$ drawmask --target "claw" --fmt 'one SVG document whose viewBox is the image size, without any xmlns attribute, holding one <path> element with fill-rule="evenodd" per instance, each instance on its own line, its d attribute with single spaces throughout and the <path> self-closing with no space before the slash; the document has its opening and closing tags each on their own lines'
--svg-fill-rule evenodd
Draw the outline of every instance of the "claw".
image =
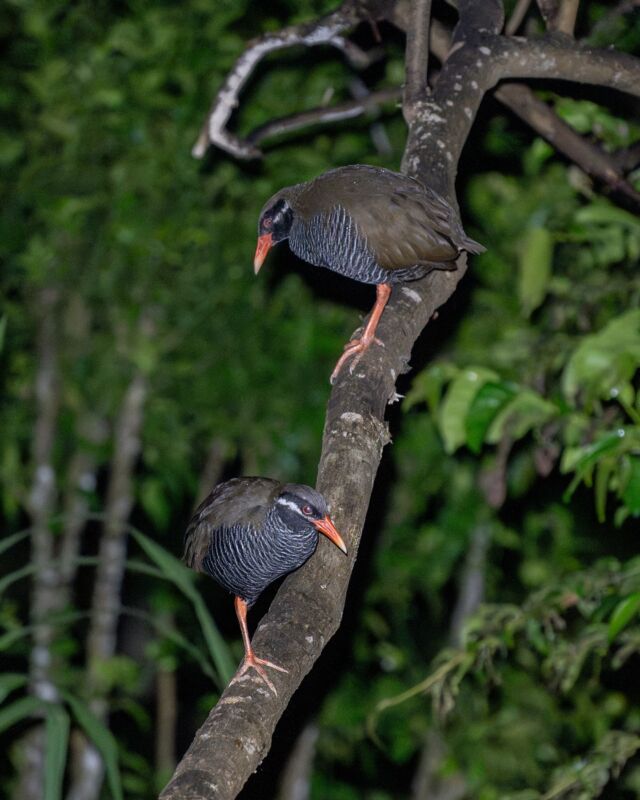
<svg viewBox="0 0 640 800">
<path fill-rule="evenodd" d="M 268 667 L 287 674 L 288 670 L 279 665 L 273 663 L 265 659 L 259 658 L 251 651 L 246 655 L 233 680 L 234 682 L 243 675 L 250 669 L 255 669 L 259 676 L 273 693 L 277 697 L 277 691 L 274 685 L 268 677 L 266 672 L 263 667 Z"/>
<path fill-rule="evenodd" d="M 333 384 L 345 362 L 350 358 L 355 357 L 348 370 L 352 375 L 363 354 L 373 342 L 384 347 L 384 343 L 374 336 L 376 329 L 385 306 L 391 293 L 391 286 L 387 284 L 379 284 L 376 288 L 376 302 L 364 331 L 361 337 L 353 339 L 345 345 L 343 354 L 338 361 L 330 377 L 330 383 Z"/>
<path fill-rule="evenodd" d="M 364 336 L 359 339 L 353 339 L 345 345 L 343 353 L 337 363 L 330 377 L 330 383 L 333 384 L 342 368 L 347 360 L 355 356 L 349 368 L 351 375 L 363 355 L 373 342 L 383 347 L 385 345 L 376 337 L 368 337 Z"/>
</svg>

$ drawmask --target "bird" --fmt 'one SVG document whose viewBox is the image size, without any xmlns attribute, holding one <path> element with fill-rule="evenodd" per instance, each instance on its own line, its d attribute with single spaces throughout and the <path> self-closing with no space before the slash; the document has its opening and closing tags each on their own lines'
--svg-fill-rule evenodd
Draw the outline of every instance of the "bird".
<svg viewBox="0 0 640 800">
<path fill-rule="evenodd" d="M 333 384 L 346 361 L 355 356 L 350 366 L 351 373 L 367 348 L 374 342 L 382 344 L 375 336 L 375 331 L 394 285 L 419 279 L 434 269 L 456 269 L 455 261 L 462 251 L 481 253 L 486 248 L 466 235 L 456 210 L 433 189 L 408 176 L 388 169 L 362 164 L 355 164 L 332 169 L 311 180 L 281 189 L 268 200 L 261 210 L 258 225 L 258 237 L 253 270 L 258 273 L 271 247 L 287 238 L 291 250 L 305 262 L 328 269 L 364 283 L 376 285 L 376 301 L 362 335 L 349 341 L 331 376 Z"/>
<path fill-rule="evenodd" d="M 346 555 L 347 549 L 341 536 L 330 518 L 326 501 L 322 494 L 307 485 L 287 483 L 264 477 L 237 477 L 217 485 L 194 512 L 184 535 L 184 561 L 188 567 L 208 575 L 233 595 L 236 615 L 240 626 L 245 652 L 237 677 L 253 668 L 273 693 L 278 694 L 264 667 L 287 672 L 282 666 L 258 657 L 252 648 L 247 625 L 247 613 L 267 586 L 280 577 L 302 566 L 315 551 L 321 532 Z"/>
</svg>

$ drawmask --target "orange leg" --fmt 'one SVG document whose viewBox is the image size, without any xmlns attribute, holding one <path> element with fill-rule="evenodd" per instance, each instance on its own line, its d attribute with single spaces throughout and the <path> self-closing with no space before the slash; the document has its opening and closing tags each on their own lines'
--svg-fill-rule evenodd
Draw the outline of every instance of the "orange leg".
<svg viewBox="0 0 640 800">
<path fill-rule="evenodd" d="M 277 696 L 277 691 L 275 687 L 268 677 L 262 666 L 269 667 L 284 673 L 289 672 L 286 669 L 269 661 L 256 656 L 251 645 L 247 625 L 247 603 L 237 596 L 233 599 L 237 618 L 240 625 L 245 652 L 245 657 L 236 674 L 236 678 L 242 676 L 248 669 L 255 669 L 261 678 L 267 685 L 272 692 Z"/>
<path fill-rule="evenodd" d="M 392 288 L 390 284 L 383 283 L 376 286 L 376 301 L 371 313 L 369 320 L 361 337 L 352 339 L 345 347 L 344 352 L 337 363 L 331 375 L 330 382 L 334 383 L 344 363 L 352 356 L 356 356 L 350 366 L 350 373 L 352 373 L 363 354 L 374 341 L 382 346 L 382 342 L 375 338 L 375 332 L 381 316 L 391 294 Z"/>
</svg>

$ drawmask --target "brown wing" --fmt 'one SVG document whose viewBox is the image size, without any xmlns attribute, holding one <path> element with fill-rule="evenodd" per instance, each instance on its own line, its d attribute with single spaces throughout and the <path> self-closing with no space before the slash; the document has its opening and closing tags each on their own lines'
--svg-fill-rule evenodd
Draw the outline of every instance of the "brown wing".
<svg viewBox="0 0 640 800">
<path fill-rule="evenodd" d="M 327 172 L 305 186 L 296 199 L 297 208 L 305 217 L 312 212 L 328 214 L 335 205 L 342 205 L 355 222 L 360 234 L 364 236 L 379 265 L 390 270 L 402 269 L 415 265 L 437 264 L 454 260 L 462 249 L 480 253 L 484 248 L 466 236 L 456 212 L 444 198 L 412 178 L 389 170 L 363 165 L 352 165 Z"/>
<path fill-rule="evenodd" d="M 196 510 L 187 527 L 184 538 L 184 552 L 183 559 L 189 567 L 199 570 L 210 544 L 211 538 L 220 529 L 224 527 L 229 528 L 239 524 L 247 527 L 260 528 L 269 508 L 282 488 L 282 484 L 276 480 L 254 477 L 243 477 L 229 480 L 215 487 Z"/>
</svg>

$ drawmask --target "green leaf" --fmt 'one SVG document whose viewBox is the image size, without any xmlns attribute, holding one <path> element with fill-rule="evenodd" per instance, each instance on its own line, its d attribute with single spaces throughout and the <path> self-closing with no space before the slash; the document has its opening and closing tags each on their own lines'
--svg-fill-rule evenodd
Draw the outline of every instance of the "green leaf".
<svg viewBox="0 0 640 800">
<path fill-rule="evenodd" d="M 629 475 L 626 484 L 622 493 L 622 499 L 632 515 L 636 516 L 640 515 L 640 457 L 632 455 L 630 459 L 630 466 Z"/>
<path fill-rule="evenodd" d="M 87 736 L 100 752 L 103 758 L 109 787 L 114 800 L 124 800 L 118 763 L 118 749 L 116 740 L 110 731 L 104 724 L 90 709 L 87 705 L 69 692 L 63 691 L 62 695 L 69 705 L 76 720 Z"/>
<path fill-rule="evenodd" d="M 426 402 L 431 411 L 435 412 L 440 402 L 443 386 L 459 372 L 455 366 L 447 362 L 435 364 L 419 373 L 414 380 L 411 389 L 407 394 L 403 406 L 406 411 L 418 403 Z"/>
<path fill-rule="evenodd" d="M 0 734 L 21 720 L 31 716 L 42 709 L 44 703 L 39 698 L 28 696 L 15 701 L 5 708 L 0 711 Z"/>
<path fill-rule="evenodd" d="M 466 441 L 465 420 L 475 397 L 485 383 L 498 380 L 498 375 L 492 370 L 482 367 L 463 369 L 449 385 L 438 414 L 438 423 L 443 438 L 446 451 L 451 454 Z"/>
<path fill-rule="evenodd" d="M 0 554 L 1 554 L 30 535 L 30 530 L 23 530 L 11 536 L 5 537 L 1 543 L 0 541 Z"/>
<path fill-rule="evenodd" d="M 475 453 L 479 453 L 485 440 L 486 433 L 491 423 L 499 412 L 514 396 L 517 392 L 517 388 L 505 383 L 486 382 L 480 389 L 473 400 L 465 420 L 466 442 L 468 447 Z"/>
<path fill-rule="evenodd" d="M 562 457 L 560 466 L 561 472 L 566 473 L 573 471 L 580 472 L 596 463 L 603 455 L 619 447 L 623 441 L 625 436 L 625 429 L 621 428 L 615 431 L 608 433 L 591 443 L 580 447 L 574 447 L 565 449 Z"/>
<path fill-rule="evenodd" d="M 595 225 L 611 225 L 613 224 L 626 226 L 640 232 L 640 221 L 637 216 L 623 209 L 609 204 L 605 205 L 600 203 L 592 203 L 578 210 L 575 215 L 575 220 L 579 223 L 587 227 Z"/>
<path fill-rule="evenodd" d="M 0 353 L 2 353 L 4 346 L 7 324 L 7 316 L 3 315 L 0 319 Z"/>
<path fill-rule="evenodd" d="M 16 689 L 26 685 L 28 680 L 27 676 L 19 673 L 5 673 L 0 675 L 0 703 L 4 702 L 5 698 Z"/>
<path fill-rule="evenodd" d="M 599 522 L 604 522 L 606 518 L 606 503 L 611 477 L 615 470 L 616 464 L 616 460 L 612 458 L 603 458 L 597 463 L 596 470 L 594 491 L 595 489 L 595 500 L 597 516 Z"/>
<path fill-rule="evenodd" d="M 60 705 L 50 704 L 47 709 L 45 727 L 44 796 L 44 800 L 60 800 L 63 793 L 63 782 L 67 757 L 70 721 L 69 716 L 65 709 Z"/>
<path fill-rule="evenodd" d="M 640 610 L 640 592 L 635 592 L 624 599 L 616 606 L 612 614 L 609 623 L 608 632 L 609 642 L 613 641 L 622 630 Z"/>
<path fill-rule="evenodd" d="M 584 337 L 570 358 L 564 371 L 562 379 L 563 392 L 568 401 L 574 404 L 579 393 L 584 394 L 588 403 L 596 399 L 609 399 L 618 395 L 620 386 L 627 384 L 640 366 L 640 309 L 634 309 L 619 316 L 597 333 Z"/>
<path fill-rule="evenodd" d="M 221 687 L 229 681 L 235 672 L 235 666 L 228 647 L 218 630 L 200 594 L 195 586 L 195 574 L 173 555 L 148 537 L 132 528 L 132 535 L 149 557 L 160 569 L 167 579 L 174 583 L 191 601 L 198 619 L 213 662 L 221 681 Z"/>
<path fill-rule="evenodd" d="M 32 564 L 28 564 L 23 566 L 4 576 L 0 581 L 0 595 L 2 595 L 11 585 L 32 574 L 35 572 L 35 566 Z"/>
<path fill-rule="evenodd" d="M 538 227 L 528 229 L 519 252 L 518 295 L 523 311 L 527 317 L 542 303 L 546 294 L 552 271 L 553 255 L 553 239 L 547 228 Z"/>
<path fill-rule="evenodd" d="M 516 394 L 511 401 L 504 405 L 492 422 L 486 436 L 486 441 L 490 443 L 498 443 L 506 433 L 515 440 L 521 439 L 531 430 L 542 425 L 554 417 L 558 415 L 559 411 L 556 405 L 545 399 L 531 390 L 525 389 Z"/>
</svg>

